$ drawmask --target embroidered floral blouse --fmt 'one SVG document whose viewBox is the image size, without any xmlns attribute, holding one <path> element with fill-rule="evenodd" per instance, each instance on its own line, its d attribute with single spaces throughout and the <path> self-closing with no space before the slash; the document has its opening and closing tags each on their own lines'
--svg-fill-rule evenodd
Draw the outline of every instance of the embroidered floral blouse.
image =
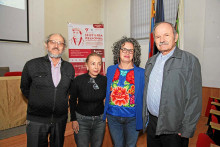
<svg viewBox="0 0 220 147">
<path fill-rule="evenodd" d="M 123 69 L 117 68 L 113 78 L 110 91 L 109 108 L 107 112 L 109 114 L 114 116 L 129 117 L 134 117 L 135 115 L 135 97 L 134 92 L 135 94 L 135 88 L 134 69 L 125 70 Z"/>
</svg>

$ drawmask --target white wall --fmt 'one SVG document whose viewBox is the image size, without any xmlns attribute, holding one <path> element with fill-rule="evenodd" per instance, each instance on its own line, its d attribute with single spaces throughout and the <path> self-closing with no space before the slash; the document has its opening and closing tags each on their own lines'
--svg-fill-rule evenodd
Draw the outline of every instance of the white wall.
<svg viewBox="0 0 220 147">
<path fill-rule="evenodd" d="M 30 60 L 30 59 L 44 55 L 43 41 L 44 39 L 44 0 L 32 0 L 30 1 L 29 2 L 29 31 L 30 43 L 22 43 L 4 42 L 0 42 L 0 51 L 1 49 L 0 58 L 0 67 L 2 67 L 9 66 L 11 72 L 12 71 L 21 71 L 26 61 Z"/>
<path fill-rule="evenodd" d="M 185 0 L 185 7 L 184 12 L 185 10 L 185 15 L 184 34 L 184 50 L 191 52 L 193 54 L 199 58 L 201 64 L 202 64 L 203 58 L 204 39 L 204 24 L 206 20 L 205 19 L 205 1 L 207 0 Z"/>
<path fill-rule="evenodd" d="M 103 11 L 102 6 L 102 1 L 104 0 L 45 0 L 45 37 L 52 33 L 61 33 L 68 41 L 68 32 L 67 25 L 69 21 L 69 23 L 82 24 L 97 24 L 102 23 L 102 19 L 101 19 Z M 68 51 L 68 47 L 67 47 L 62 56 L 64 60 L 68 61 L 68 56 L 69 58 Z"/>
<path fill-rule="evenodd" d="M 220 88 L 220 27 L 220 21 L 219 17 L 220 11 L 220 2 L 219 0 L 215 0 L 209 1 L 211 0 L 206 0 L 205 6 L 206 5 L 205 21 L 204 34 L 205 32 L 204 39 L 204 44 L 203 63 L 203 86 L 212 87 L 216 87 Z"/>
<path fill-rule="evenodd" d="M 123 36 L 130 36 L 130 1 L 126 0 L 104 0 L 104 16 L 105 44 L 105 50 L 106 64 L 106 68 L 110 65 L 114 64 L 113 63 L 112 47 L 113 43 L 119 40 Z"/>
<path fill-rule="evenodd" d="M 112 48 L 111 48 L 114 42 L 115 42 L 122 38 L 122 36 L 125 36 L 130 37 L 130 0 L 104 0 L 104 5 L 103 3 L 104 11 L 104 18 L 105 38 L 105 50 L 106 64 L 106 68 L 111 65 L 113 64 L 113 59 Z M 142 48 L 141 62 L 140 67 L 144 67 L 148 57 L 148 40 L 146 41 L 139 41 L 140 44 Z"/>
<path fill-rule="evenodd" d="M 219 66 L 220 62 L 220 28 L 219 30 L 220 22 L 219 16 L 220 12 L 220 0 L 193 0 L 195 1 L 189 0 L 185 0 L 185 29 L 184 46 L 185 46 L 184 50 L 191 52 L 199 58 L 202 68 L 202 72 L 203 86 L 208 87 L 213 87 L 220 88 L 220 70 Z"/>
<path fill-rule="evenodd" d="M 140 67 L 145 68 L 145 65 L 148 59 L 149 49 L 149 40 L 148 39 L 146 40 L 140 40 L 139 42 L 141 46 L 141 54 L 142 52 L 141 58 L 141 62 Z"/>
</svg>

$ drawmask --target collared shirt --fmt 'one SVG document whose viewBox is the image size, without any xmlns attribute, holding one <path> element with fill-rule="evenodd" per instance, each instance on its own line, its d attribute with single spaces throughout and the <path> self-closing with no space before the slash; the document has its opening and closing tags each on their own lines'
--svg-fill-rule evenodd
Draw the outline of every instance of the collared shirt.
<svg viewBox="0 0 220 147">
<path fill-rule="evenodd" d="M 51 62 L 51 70 L 53 82 L 55 87 L 57 87 L 57 86 L 59 83 L 61 78 L 61 74 L 60 70 L 61 66 L 61 58 L 59 61 L 56 66 L 54 66 L 52 60 L 50 56 L 49 59 Z"/>
<path fill-rule="evenodd" d="M 149 82 L 147 94 L 147 101 L 146 99 L 148 111 L 153 115 L 158 117 L 159 113 L 159 109 L 161 96 L 161 91 L 163 79 L 163 75 L 164 65 L 165 63 L 168 59 L 173 54 L 175 49 L 174 48 L 171 52 L 166 55 L 163 55 L 161 52 L 158 56 L 156 60 L 156 62 L 153 68 L 149 78 Z"/>
</svg>

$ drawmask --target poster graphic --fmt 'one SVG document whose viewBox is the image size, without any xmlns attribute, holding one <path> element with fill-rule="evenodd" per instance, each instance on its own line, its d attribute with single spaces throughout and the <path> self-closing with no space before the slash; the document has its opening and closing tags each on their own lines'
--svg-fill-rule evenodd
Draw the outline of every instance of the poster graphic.
<svg viewBox="0 0 220 147">
<path fill-rule="evenodd" d="M 89 54 L 94 52 L 99 54 L 103 57 L 102 58 L 103 65 L 101 70 L 101 74 L 105 75 L 105 65 L 104 46 L 104 25 L 102 24 L 83 25 L 77 24 L 73 24 L 69 23 L 68 26 L 68 36 L 69 56 L 69 61 L 73 66 L 75 70 L 76 76 L 80 75 L 87 72 L 86 68 L 85 63 L 86 58 Z"/>
</svg>

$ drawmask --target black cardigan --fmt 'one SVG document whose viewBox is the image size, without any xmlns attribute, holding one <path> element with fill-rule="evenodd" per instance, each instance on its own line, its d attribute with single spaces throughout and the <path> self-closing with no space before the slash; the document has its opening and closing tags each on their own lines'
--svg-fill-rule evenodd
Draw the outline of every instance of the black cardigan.
<svg viewBox="0 0 220 147">
<path fill-rule="evenodd" d="M 105 99 L 106 93 L 107 79 L 105 76 L 99 75 L 95 78 L 94 79 L 99 88 L 100 89 L 95 90 L 93 87 L 94 84 L 93 83 L 89 83 L 90 78 L 91 78 L 89 74 L 87 73 L 76 77 L 73 81 L 71 85 L 70 92 L 70 107 L 71 117 L 71 121 L 75 121 L 76 119 L 75 111 L 80 114 L 82 115 L 89 116 L 97 116 L 103 114 L 104 110 L 104 104 L 103 100 Z"/>
<path fill-rule="evenodd" d="M 36 58 L 29 61 L 25 64 L 22 74 L 20 87 L 23 94 L 28 99 L 27 120 L 33 120 L 31 121 L 46 123 L 57 122 L 67 117 L 68 111 L 68 93 L 71 82 L 73 80 L 75 72 L 73 66 L 68 62 L 62 60 L 61 65 L 61 79 L 57 87 L 54 86 L 52 78 L 51 69 L 51 63 L 47 54 L 45 57 Z"/>
</svg>

